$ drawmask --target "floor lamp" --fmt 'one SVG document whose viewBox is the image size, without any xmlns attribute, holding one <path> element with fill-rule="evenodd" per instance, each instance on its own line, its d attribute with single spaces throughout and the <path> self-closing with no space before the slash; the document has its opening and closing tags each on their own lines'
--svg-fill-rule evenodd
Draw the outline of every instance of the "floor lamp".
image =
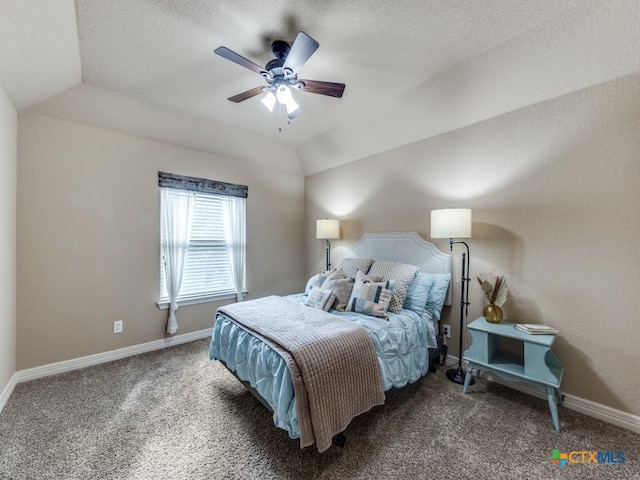
<svg viewBox="0 0 640 480">
<path fill-rule="evenodd" d="M 469 304 L 470 260 L 469 248 L 466 242 L 454 239 L 467 238 L 471 238 L 472 226 L 472 210 L 460 208 L 450 208 L 446 209 L 431 210 L 431 238 L 449 238 L 450 249 L 452 252 L 454 244 L 463 244 L 466 248 L 466 252 L 462 253 L 461 289 L 458 363 L 457 367 L 447 370 L 446 374 L 448 379 L 459 384 L 464 384 L 465 378 L 465 372 L 462 366 L 462 353 L 464 326 L 464 320 L 468 313 L 468 308 Z M 475 383 L 472 378 L 471 384 Z"/>
<path fill-rule="evenodd" d="M 330 239 L 339 239 L 339 221 L 334 219 L 320 219 L 316 221 L 316 239 L 324 239 L 326 242 L 326 271 L 330 270 Z"/>
</svg>

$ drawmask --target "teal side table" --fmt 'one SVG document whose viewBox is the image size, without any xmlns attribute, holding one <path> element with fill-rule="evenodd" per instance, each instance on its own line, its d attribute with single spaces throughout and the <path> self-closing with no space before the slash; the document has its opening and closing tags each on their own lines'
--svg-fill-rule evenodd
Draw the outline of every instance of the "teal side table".
<svg viewBox="0 0 640 480">
<path fill-rule="evenodd" d="M 522 382 L 532 385 L 546 393 L 555 431 L 560 432 L 556 402 L 562 406 L 564 397 L 561 392 L 560 385 L 564 369 L 560 361 L 551 349 L 556 335 L 533 335 L 522 332 L 515 328 L 515 323 L 503 322 L 496 324 L 488 322 L 481 317 L 468 324 L 467 328 L 472 338 L 472 343 L 463 355 L 463 360 L 469 361 L 463 389 L 465 395 L 472 378 L 472 371 L 476 370 L 478 375 L 482 370 L 488 370 L 506 380 L 513 382 Z M 502 337 L 522 342 L 523 346 L 523 355 L 512 353 L 501 348 L 500 341 Z"/>
</svg>

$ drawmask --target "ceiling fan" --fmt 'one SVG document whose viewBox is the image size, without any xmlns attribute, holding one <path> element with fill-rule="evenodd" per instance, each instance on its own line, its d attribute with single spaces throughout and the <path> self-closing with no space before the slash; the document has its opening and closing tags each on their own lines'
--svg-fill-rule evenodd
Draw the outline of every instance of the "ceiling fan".
<svg viewBox="0 0 640 480">
<path fill-rule="evenodd" d="M 280 40 L 273 41 L 271 48 L 275 58 L 269 61 L 264 68 L 242 56 L 223 46 L 216 48 L 214 53 L 237 64 L 262 75 L 268 84 L 254 88 L 228 98 L 228 100 L 237 103 L 241 102 L 265 92 L 267 93 L 261 100 L 271 112 L 276 104 L 285 109 L 289 121 L 300 116 L 301 112 L 291 93 L 291 88 L 312 93 L 341 98 L 346 84 L 312 80 L 298 79 L 297 74 L 300 69 L 316 50 L 319 46 L 318 42 L 305 33 L 300 31 L 291 47 L 287 42 Z"/>
</svg>

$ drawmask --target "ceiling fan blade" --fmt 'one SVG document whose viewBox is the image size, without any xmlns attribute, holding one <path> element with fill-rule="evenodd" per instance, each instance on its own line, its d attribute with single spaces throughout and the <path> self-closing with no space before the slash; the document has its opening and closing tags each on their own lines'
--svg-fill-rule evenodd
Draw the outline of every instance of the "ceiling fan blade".
<svg viewBox="0 0 640 480">
<path fill-rule="evenodd" d="M 317 49 L 319 47 L 319 43 L 302 31 L 298 33 L 298 34 L 287 56 L 283 65 L 283 69 L 291 70 L 293 74 L 296 74 L 303 65 Z"/>
<path fill-rule="evenodd" d="M 259 74 L 263 75 L 267 73 L 264 68 L 240 55 L 225 47 L 221 46 L 214 50 L 214 53 L 239 65 L 249 69 Z"/>
<path fill-rule="evenodd" d="M 345 84 L 341 83 L 327 82 L 323 81 L 305 80 L 298 80 L 304 84 L 302 90 L 310 93 L 319 94 L 340 98 L 342 97 L 345 88 Z"/>
<path fill-rule="evenodd" d="M 264 87 L 260 86 L 228 98 L 228 100 L 233 102 L 238 103 L 258 95 L 264 91 Z"/>
</svg>

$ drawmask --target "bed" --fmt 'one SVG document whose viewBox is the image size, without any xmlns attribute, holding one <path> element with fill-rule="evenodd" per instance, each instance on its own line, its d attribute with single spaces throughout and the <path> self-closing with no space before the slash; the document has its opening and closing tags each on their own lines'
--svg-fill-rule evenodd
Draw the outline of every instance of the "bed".
<svg viewBox="0 0 640 480">
<path fill-rule="evenodd" d="M 316 274 L 309 279 L 304 292 L 283 297 L 269 297 L 229 305 L 218 310 L 210 344 L 210 359 L 219 361 L 234 375 L 272 412 L 275 426 L 287 431 L 291 439 L 300 439 L 301 448 L 316 444 L 319 451 L 325 451 L 336 437 L 344 441 L 342 433 L 352 418 L 384 402 L 384 392 L 392 388 L 399 388 L 418 380 L 434 367 L 434 362 L 446 354 L 439 333 L 439 318 L 443 305 L 450 305 L 451 256 L 441 251 L 415 233 L 369 233 L 345 250 L 335 270 Z M 348 298 L 342 289 L 352 285 Z M 295 346 L 282 346 L 291 341 Z M 306 366 L 306 361 L 319 363 Z"/>
</svg>

